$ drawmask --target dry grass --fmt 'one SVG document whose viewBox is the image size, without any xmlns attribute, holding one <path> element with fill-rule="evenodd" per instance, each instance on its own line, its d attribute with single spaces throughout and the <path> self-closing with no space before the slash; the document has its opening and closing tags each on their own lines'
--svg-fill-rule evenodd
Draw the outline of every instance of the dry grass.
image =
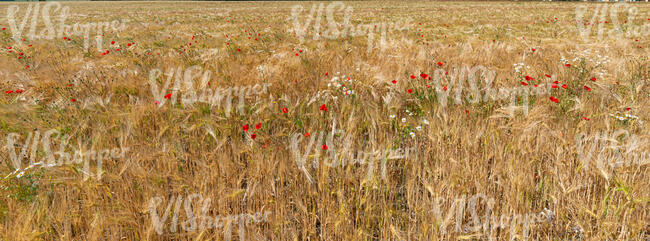
<svg viewBox="0 0 650 241">
<path fill-rule="evenodd" d="M 208 240 L 239 239 L 238 225 L 228 237 L 223 229 L 171 232 L 170 216 L 161 235 L 155 231 L 148 205 L 153 197 L 163 198 L 157 213 L 162 213 L 172 197 L 196 194 L 211 198 L 209 215 L 233 215 L 271 211 L 267 222 L 246 225 L 246 240 L 506 240 L 514 235 L 521 241 L 524 227 L 472 232 L 455 231 L 456 220 L 449 223 L 443 236 L 433 211 L 438 197 L 444 216 L 461 195 L 483 194 L 494 200 L 492 211 L 495 216 L 554 211 L 553 221 L 533 225 L 529 240 L 647 240 L 650 235 L 650 177 L 647 164 L 603 169 L 582 167 L 575 141 L 577 133 L 592 135 L 624 129 L 644 140 L 649 137 L 648 37 L 581 40 L 574 20 L 577 3 L 467 2 L 351 2 L 353 24 L 410 22 L 408 30 L 388 32 L 386 50 L 367 49 L 367 36 L 312 40 L 310 34 L 303 43 L 292 33 L 291 2 L 240 3 L 194 2 L 104 2 L 98 3 L 64 2 L 72 14 L 66 24 L 130 19 L 124 31 L 105 33 L 105 47 L 115 40 L 108 55 L 99 55 L 92 40 L 88 53 L 84 53 L 82 38 L 25 41 L 24 45 L 12 41 L 9 29 L 0 32 L 2 77 L 0 99 L 0 138 L 18 132 L 22 144 L 30 132 L 56 129 L 72 137 L 71 147 L 82 141 L 95 150 L 128 147 L 125 158 L 104 160 L 102 178 L 84 180 L 81 163 L 29 170 L 20 179 L 14 176 L 0 180 L 0 240 Z M 508 115 L 509 100 L 440 105 L 433 82 L 408 76 L 447 70 L 452 77 L 456 69 L 481 65 L 497 73 L 493 89 L 518 87 L 526 74 L 536 79 L 529 83 L 550 84 L 547 73 L 570 89 L 553 89 L 551 94 L 531 96 L 529 114 Z M 270 83 L 268 93 L 246 97 L 243 115 L 234 108 L 228 117 L 224 106 L 165 104 L 158 109 L 148 81 L 151 69 L 188 68 L 196 64 L 212 72 L 211 89 Z M 333 130 L 343 130 L 353 152 L 411 148 L 408 158 L 388 160 L 383 177 L 381 163 L 328 166 L 321 161 L 317 169 L 310 165 L 301 170 L 291 148 L 292 135 L 310 133 L 298 146 L 299 152 L 306 152 L 308 139 Z M 339 72 L 355 80 L 345 86 L 356 91 L 354 98 L 327 84 Z M 7 148 L 1 150 L 0 179 L 14 170 Z M 636 25 L 646 24 L 650 5 L 638 3 Z M 608 115 L 618 112 L 636 115 L 640 120 L 620 121 Z M 531 67 L 520 74 L 513 71 L 513 65 L 522 62 Z M 343 149 L 343 138 L 336 137 L 329 151 Z M 300 3 L 304 8 L 302 22 L 313 3 Z M 471 224 L 471 214 L 465 211 L 463 225 Z M 179 223 L 187 220 L 184 208 L 179 213 Z M 110 103 L 96 104 L 96 98 L 110 98 Z M 571 68 L 560 62 L 562 56 L 572 62 Z M 646 142 L 635 152 L 650 151 Z M 600 4 L 589 4 L 587 10 L 594 11 Z M 27 6 L 24 2 L 18 15 L 22 17 Z M 244 124 L 251 125 L 247 134 L 241 130 Z M 5 13 L 9 4 L 1 4 L 0 12 Z M 557 104 L 549 100 L 550 95 L 560 99 Z M 488 206 L 480 202 L 481 215 Z M 19 88 L 23 93 L 4 94 Z M 317 152 L 323 143 L 313 144 Z M 328 111 L 318 110 L 324 103 Z M 596 65 L 608 58 L 610 63 Z"/>
</svg>

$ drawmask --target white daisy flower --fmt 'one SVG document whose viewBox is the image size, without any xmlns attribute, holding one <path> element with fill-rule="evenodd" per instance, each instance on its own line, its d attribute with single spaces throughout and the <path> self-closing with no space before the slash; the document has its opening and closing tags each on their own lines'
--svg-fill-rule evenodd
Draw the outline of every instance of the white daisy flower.
<svg viewBox="0 0 650 241">
<path fill-rule="evenodd" d="M 406 122 L 406 118 L 402 118 L 401 120 L 404 124 Z"/>
<path fill-rule="evenodd" d="M 414 132 L 410 132 L 409 135 L 413 138 L 415 138 L 415 133 Z"/>
<path fill-rule="evenodd" d="M 417 131 L 421 131 L 422 127 L 421 126 L 417 126 L 416 129 Z"/>
<path fill-rule="evenodd" d="M 22 172 L 18 173 L 16 177 L 18 178 L 22 177 L 25 173 L 24 171 L 20 171 Z"/>
<path fill-rule="evenodd" d="M 392 119 L 394 119 L 396 116 L 397 115 L 391 114 L 389 117 Z"/>
</svg>

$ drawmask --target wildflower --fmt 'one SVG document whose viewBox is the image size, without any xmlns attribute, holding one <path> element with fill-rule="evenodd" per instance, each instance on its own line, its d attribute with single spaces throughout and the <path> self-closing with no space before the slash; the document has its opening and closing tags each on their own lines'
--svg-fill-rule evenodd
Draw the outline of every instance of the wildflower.
<svg viewBox="0 0 650 241">
<path fill-rule="evenodd" d="M 596 81 L 596 79 L 597 78 L 593 77 L 592 76 L 591 81 Z"/>
<path fill-rule="evenodd" d="M 164 96 L 165 99 L 170 99 L 172 94 L 170 93 Z"/>
<path fill-rule="evenodd" d="M 16 91 L 14 92 L 19 94 L 23 92 L 23 90 L 19 89 L 15 90 Z"/>
<path fill-rule="evenodd" d="M 262 125 L 263 124 L 259 123 L 257 124 L 256 124 L 255 128 L 258 129 L 260 129 Z"/>
<path fill-rule="evenodd" d="M 407 91 L 410 95 L 413 91 L 412 89 L 408 89 Z"/>
<path fill-rule="evenodd" d="M 441 62 L 437 62 L 438 67 L 439 66 L 443 66 L 443 63 Z"/>
<path fill-rule="evenodd" d="M 391 114 L 389 117 L 392 119 L 394 119 L 396 116 L 397 115 Z"/>
<path fill-rule="evenodd" d="M 398 82 L 395 80 L 393 80 L 392 83 L 395 84 Z"/>
<path fill-rule="evenodd" d="M 243 129 L 246 133 L 248 131 L 249 127 L 249 126 L 250 125 L 247 124 L 243 125 Z"/>
<path fill-rule="evenodd" d="M 589 86 L 584 86 L 584 89 L 587 91 L 591 91 L 591 88 L 587 87 Z"/>
<path fill-rule="evenodd" d="M 9 90 L 4 93 L 9 94 L 13 93 L 13 90 Z"/>
<path fill-rule="evenodd" d="M 322 104 L 324 105 L 320 106 L 320 110 L 323 111 L 327 111 L 327 109 L 326 104 Z"/>
<path fill-rule="evenodd" d="M 567 64 L 569 63 L 565 64 L 565 67 L 571 67 L 571 64 Z"/>
<path fill-rule="evenodd" d="M 563 84 L 562 87 L 564 89 L 568 89 L 568 86 L 565 84 Z"/>
<path fill-rule="evenodd" d="M 583 117 L 583 119 L 589 121 L 590 119 L 591 118 Z"/>
<path fill-rule="evenodd" d="M 307 131 L 304 135 L 305 137 L 309 137 L 310 135 L 309 131 L 308 133 Z"/>
<path fill-rule="evenodd" d="M 421 73 L 420 76 L 421 77 L 425 79 L 429 77 L 427 74 L 423 73 Z"/>
<path fill-rule="evenodd" d="M 415 75 L 411 75 L 410 77 L 411 79 L 415 79 L 417 77 Z"/>
<path fill-rule="evenodd" d="M 406 122 L 406 118 L 402 118 L 401 120 L 404 124 Z"/>
<path fill-rule="evenodd" d="M 421 126 L 417 126 L 416 129 L 417 131 L 421 131 L 422 127 Z"/>
<path fill-rule="evenodd" d="M 414 137 L 416 136 L 414 132 L 410 132 L 409 134 L 412 138 L 416 138 Z"/>
<path fill-rule="evenodd" d="M 286 114 L 287 112 L 288 114 L 288 108 L 284 107 L 282 110 L 282 112 Z"/>
<path fill-rule="evenodd" d="M 256 134 L 252 134 L 251 136 L 251 140 L 252 138 L 253 140 L 256 138 Z"/>
<path fill-rule="evenodd" d="M 557 103 L 559 103 L 559 99 L 555 98 L 556 97 L 551 96 L 549 99 L 554 102 Z"/>
<path fill-rule="evenodd" d="M 322 145 L 322 149 L 325 150 L 329 149 L 328 148 L 327 145 Z"/>
<path fill-rule="evenodd" d="M 523 81 L 522 80 L 521 85 L 526 86 L 529 84 L 527 83 Z"/>
</svg>

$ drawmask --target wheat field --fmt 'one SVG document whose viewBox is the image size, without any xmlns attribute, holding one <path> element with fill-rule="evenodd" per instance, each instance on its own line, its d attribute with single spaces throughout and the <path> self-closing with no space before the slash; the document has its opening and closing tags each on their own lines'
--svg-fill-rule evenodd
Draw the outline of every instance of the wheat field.
<svg viewBox="0 0 650 241">
<path fill-rule="evenodd" d="M 0 240 L 528 240 L 650 240 L 649 106 L 650 96 L 650 5 L 644 3 L 524 2 L 373 2 L 44 2 L 0 3 L 0 46 L 0 236 Z"/>
</svg>

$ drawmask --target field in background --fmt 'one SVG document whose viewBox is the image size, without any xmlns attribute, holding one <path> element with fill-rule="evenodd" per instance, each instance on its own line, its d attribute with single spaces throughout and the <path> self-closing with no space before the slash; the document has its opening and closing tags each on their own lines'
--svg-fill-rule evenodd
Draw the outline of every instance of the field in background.
<svg viewBox="0 0 650 241">
<path fill-rule="evenodd" d="M 328 2 L 324 3 L 319 31 L 315 20 L 306 22 L 313 6 L 317 11 L 321 2 L 61 2 L 70 9 L 66 25 L 117 21 L 125 24 L 123 29 L 103 32 L 103 45 L 99 51 L 94 30 L 86 52 L 83 34 L 64 33 L 51 39 L 29 39 L 30 20 L 26 21 L 21 42 L 14 39 L 6 14 L 11 3 L 0 4 L 0 143 L 0 240 L 257 240 L 579 240 L 647 240 L 650 236 L 650 175 L 648 168 L 649 92 L 650 4 L 631 4 L 622 9 L 635 9 L 635 19 L 620 14 L 615 23 L 609 14 L 590 30 L 579 29 L 577 20 L 587 21 L 606 4 L 495 2 L 344 2 L 332 9 L 339 29 L 343 29 L 345 8 L 350 9 L 348 25 L 361 30 L 371 25 L 375 35 L 326 37 Z M 120 150 L 124 154 L 89 161 L 48 166 L 41 164 L 17 173 L 11 159 L 24 151 L 21 168 L 50 157 L 44 147 L 71 154 L 78 150 Z M 266 219 L 246 222 L 223 218 L 220 226 L 200 224 L 206 215 L 222 217 L 268 212 Z M 624 33 L 637 26 L 637 35 L 598 34 L 599 25 L 608 31 L 621 25 Z M 523 96 L 497 90 L 547 88 L 545 92 Z M 601 136 L 599 146 L 580 143 L 578 136 Z M 616 166 L 608 164 L 636 153 L 642 158 Z M 29 3 L 20 3 L 15 22 L 20 25 Z M 189 74 L 192 86 L 184 85 L 180 76 L 193 67 Z M 50 141 L 31 142 L 38 131 L 41 141 L 50 129 Z M 472 101 L 474 89 L 480 90 L 481 101 Z M 37 34 L 47 24 L 39 16 Z M 467 69 L 485 70 L 471 77 Z M 472 89 L 470 78 L 477 78 L 477 87 Z M 295 28 L 306 26 L 305 32 L 296 34 Z M 578 19 L 575 12 L 584 10 L 584 17 Z M 193 99 L 184 93 L 200 93 Z M 63 135 L 71 138 L 65 147 Z M 297 5 L 304 9 L 296 16 Z"/>
</svg>

